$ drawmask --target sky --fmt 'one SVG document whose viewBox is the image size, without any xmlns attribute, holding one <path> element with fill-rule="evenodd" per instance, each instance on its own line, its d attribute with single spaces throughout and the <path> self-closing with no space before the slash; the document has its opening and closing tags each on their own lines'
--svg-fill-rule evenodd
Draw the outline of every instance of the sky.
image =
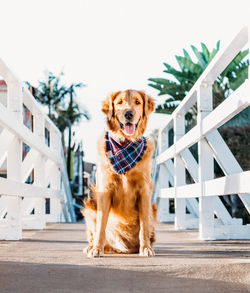
<svg viewBox="0 0 250 293">
<path fill-rule="evenodd" d="M 82 140 L 85 154 L 85 160 L 95 162 L 96 158 L 97 140 L 105 128 L 105 118 L 101 111 L 101 102 L 113 91 L 131 88 L 144 90 L 155 99 L 157 105 L 165 99 L 157 96 L 157 91 L 147 85 L 149 77 L 168 77 L 163 72 L 164 68 L 163 61 L 177 66 L 174 56 L 182 53 L 184 47 L 191 53 L 190 48 L 191 43 L 199 48 L 200 42 L 204 42 L 210 50 L 215 47 L 216 41 L 221 40 L 221 48 L 245 23 L 250 14 L 250 0 L 231 1 L 227 0 L 213 0 L 209 1 L 199 0 L 128 0 L 124 1 L 118 0 L 21 0 L 0 0 L 1 13 L 0 24 L 1 31 L 0 44 L 0 56 L 23 81 L 27 80 L 34 85 L 43 78 L 45 69 L 57 74 L 63 70 L 65 83 L 82 82 L 88 86 L 78 92 L 77 101 L 90 112 L 91 118 L 89 122 L 83 120 L 75 130 L 75 140 Z M 148 129 L 148 133 L 154 129 L 163 126 L 168 119 L 166 115 L 152 114 Z"/>
</svg>

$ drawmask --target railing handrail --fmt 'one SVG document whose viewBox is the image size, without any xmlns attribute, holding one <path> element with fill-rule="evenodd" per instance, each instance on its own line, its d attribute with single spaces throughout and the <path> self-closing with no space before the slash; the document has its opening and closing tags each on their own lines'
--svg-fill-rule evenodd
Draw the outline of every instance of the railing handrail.
<svg viewBox="0 0 250 293">
<path fill-rule="evenodd" d="M 42 108 L 42 106 L 38 103 L 34 97 L 24 84 L 17 76 L 8 64 L 0 58 L 0 61 L 1 75 L 7 83 L 10 81 L 19 83 L 22 87 L 24 95 L 24 103 L 29 109 L 32 112 L 37 111 L 37 113 L 38 113 L 43 116 L 43 117 L 50 127 L 60 135 L 61 135 L 61 133 L 52 120 L 47 116 Z M 30 109 L 31 104 L 32 105 L 32 109 Z M 28 98 L 28 100 L 26 99 L 25 98 Z"/>
</svg>

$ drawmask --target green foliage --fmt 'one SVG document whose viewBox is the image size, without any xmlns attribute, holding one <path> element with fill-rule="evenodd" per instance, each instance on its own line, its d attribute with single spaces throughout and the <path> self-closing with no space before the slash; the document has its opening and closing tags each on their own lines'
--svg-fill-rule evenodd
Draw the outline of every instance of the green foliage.
<svg viewBox="0 0 250 293">
<path fill-rule="evenodd" d="M 46 76 L 45 81 L 38 81 L 38 87 L 34 88 L 33 89 L 33 93 L 36 99 L 42 104 L 48 107 L 48 114 L 50 118 L 53 110 L 65 97 L 68 93 L 68 88 L 64 85 L 60 85 L 60 80 L 63 73 L 60 73 L 57 77 L 51 72 L 47 72 Z"/>
<path fill-rule="evenodd" d="M 64 108 L 57 107 L 57 116 L 52 117 L 52 119 L 60 130 L 62 133 L 69 125 L 73 125 L 80 122 L 81 118 L 84 117 L 88 120 L 90 119 L 90 116 L 86 109 L 81 109 L 78 103 L 73 102 L 71 106 L 70 105 L 69 103 L 65 110 Z"/>
<path fill-rule="evenodd" d="M 150 83 L 148 85 L 156 89 L 159 96 L 164 95 L 166 96 L 165 102 L 156 108 L 156 112 L 171 114 L 187 94 L 219 50 L 220 46 L 220 41 L 218 41 L 215 48 L 210 52 L 205 44 L 201 42 L 201 52 L 195 46 L 191 45 L 192 50 L 197 59 L 197 62 L 193 61 L 187 50 L 183 49 L 183 56 L 175 56 L 177 62 L 179 66 L 178 70 L 167 63 L 163 63 L 165 68 L 163 72 L 167 73 L 170 77 L 169 79 L 161 78 L 149 78 Z M 230 92 L 235 90 L 239 85 L 243 83 L 247 76 L 249 61 L 245 58 L 248 53 L 248 50 L 244 50 L 239 53 L 217 79 L 213 85 L 213 106 L 215 107 L 223 101 L 228 96 Z M 194 109 L 191 109 L 191 114 L 195 115 Z"/>
<path fill-rule="evenodd" d="M 75 98 L 77 94 L 76 89 L 85 86 L 81 83 L 78 84 L 74 84 L 70 85 L 71 86 L 67 88 L 67 96 L 57 104 L 55 106 L 56 115 L 53 116 L 52 119 L 60 130 L 62 133 L 67 128 L 72 126 L 77 123 L 79 123 L 83 116 L 86 120 L 90 120 L 90 116 L 88 112 L 85 108 L 81 108 L 79 104 L 75 102 Z"/>
</svg>

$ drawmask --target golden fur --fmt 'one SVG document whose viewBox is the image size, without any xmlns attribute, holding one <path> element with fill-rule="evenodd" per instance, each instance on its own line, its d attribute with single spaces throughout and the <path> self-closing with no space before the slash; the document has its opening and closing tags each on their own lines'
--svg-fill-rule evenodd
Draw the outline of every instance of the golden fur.
<svg viewBox="0 0 250 293">
<path fill-rule="evenodd" d="M 105 152 L 104 134 L 98 144 L 99 159 L 97 170 L 97 179 L 96 186 L 93 187 L 93 196 L 88 198 L 83 211 L 87 227 L 87 234 L 89 245 L 85 250 L 89 257 L 96 257 L 103 253 L 139 253 L 143 256 L 152 256 L 154 253 L 152 246 L 155 241 L 154 225 L 156 218 L 156 206 L 151 204 L 151 193 L 152 189 L 151 176 L 151 155 L 154 148 L 154 143 L 147 139 L 147 149 L 142 158 L 132 169 L 121 175 L 117 174 L 113 169 Z M 153 111 L 155 105 L 153 99 L 145 94 L 144 92 L 131 90 L 112 93 L 103 103 L 102 110 L 107 116 L 107 125 L 113 136 L 117 139 L 122 140 L 127 139 L 134 140 L 143 135 L 146 128 L 149 114 Z M 125 112 L 129 110 L 135 114 L 129 125 L 133 125 L 134 133 L 126 133 L 126 123 Z"/>
</svg>

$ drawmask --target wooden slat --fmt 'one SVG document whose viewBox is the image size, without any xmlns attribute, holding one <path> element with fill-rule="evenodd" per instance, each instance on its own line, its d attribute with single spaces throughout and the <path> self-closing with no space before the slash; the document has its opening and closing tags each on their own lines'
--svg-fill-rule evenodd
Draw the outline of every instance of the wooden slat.
<svg viewBox="0 0 250 293">
<path fill-rule="evenodd" d="M 214 228 L 215 232 L 215 239 L 218 240 L 230 240 L 234 239 L 239 240 L 249 240 L 250 230 L 250 225 L 226 225 L 228 226 L 221 225 L 220 227 L 216 227 Z"/>
<path fill-rule="evenodd" d="M 202 183 L 204 190 L 204 196 L 218 196 L 232 194 L 244 193 L 248 194 L 250 187 L 250 171 L 246 171 L 241 173 L 232 175 L 224 176 L 220 178 L 205 181 Z M 174 198 L 175 194 L 175 190 L 176 188 L 176 193 L 179 198 L 201 197 L 199 188 L 201 188 L 200 183 L 195 183 L 193 184 L 185 185 L 174 188 L 175 187 L 161 189 L 161 197 Z"/>
<path fill-rule="evenodd" d="M 212 180 L 206 181 L 204 184 L 205 192 L 205 196 L 222 195 L 234 194 L 243 193 L 249 193 L 250 187 L 250 171 L 246 171 L 241 173 L 225 176 Z"/>
<path fill-rule="evenodd" d="M 41 188 L 43 187 L 34 186 L 30 184 L 20 183 L 13 180 L 3 179 L 5 178 L 0 178 L 0 192 L 2 196 L 10 196 L 21 197 L 42 198 L 53 197 L 60 198 L 61 194 L 60 190 L 56 190 L 48 188 Z"/>
<path fill-rule="evenodd" d="M 22 182 L 25 182 L 30 174 L 35 165 L 38 158 L 39 154 L 36 150 L 32 149 L 30 149 L 22 163 Z"/>
<path fill-rule="evenodd" d="M 175 148 L 173 144 L 171 147 L 170 147 L 162 153 L 158 155 L 157 160 L 156 158 L 156 163 L 159 164 L 160 164 L 170 159 L 171 158 L 173 158 L 175 154 Z"/>
<path fill-rule="evenodd" d="M 194 144 L 198 142 L 201 137 L 201 135 L 200 130 L 198 126 L 195 126 L 188 132 L 177 142 L 175 146 L 176 154 L 177 154 L 192 146 Z"/>
<path fill-rule="evenodd" d="M 174 198 L 175 196 L 175 188 L 173 187 L 169 187 L 171 188 L 162 188 L 160 191 L 160 198 Z"/>
<path fill-rule="evenodd" d="M 13 141 L 14 137 L 14 135 L 12 133 L 5 129 L 4 128 L 0 134 L 0 166 L 2 165 L 6 157 L 8 148 L 12 141 Z"/>
</svg>

